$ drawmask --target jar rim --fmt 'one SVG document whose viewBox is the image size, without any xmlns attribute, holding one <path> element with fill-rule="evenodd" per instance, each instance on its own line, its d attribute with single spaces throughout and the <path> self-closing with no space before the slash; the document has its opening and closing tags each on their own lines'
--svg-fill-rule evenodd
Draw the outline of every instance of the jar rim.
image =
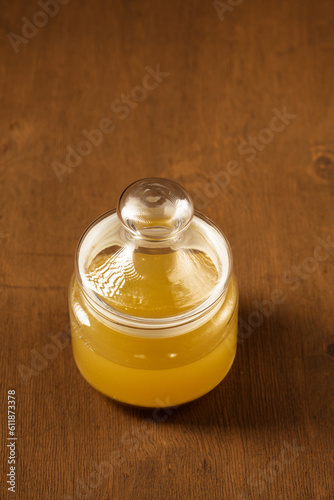
<svg viewBox="0 0 334 500">
<path fill-rule="evenodd" d="M 224 234 L 216 224 L 207 217 L 197 211 L 194 212 L 194 219 L 199 220 L 203 224 L 210 226 L 214 233 L 217 234 L 224 244 L 226 252 L 227 271 L 223 280 L 218 281 L 211 293 L 206 299 L 196 306 L 176 315 L 157 317 L 150 317 L 136 316 L 120 311 L 103 301 L 99 295 L 89 287 L 85 285 L 84 274 L 84 260 L 82 257 L 82 252 L 89 233 L 106 219 L 112 217 L 117 214 L 117 208 L 106 212 L 93 221 L 86 229 L 79 240 L 75 255 L 75 275 L 84 297 L 92 309 L 107 321 L 122 327 L 132 330 L 164 330 L 167 332 L 171 329 L 200 321 L 208 315 L 214 314 L 218 309 L 223 301 L 230 283 L 233 269 L 233 259 L 230 245 Z"/>
</svg>

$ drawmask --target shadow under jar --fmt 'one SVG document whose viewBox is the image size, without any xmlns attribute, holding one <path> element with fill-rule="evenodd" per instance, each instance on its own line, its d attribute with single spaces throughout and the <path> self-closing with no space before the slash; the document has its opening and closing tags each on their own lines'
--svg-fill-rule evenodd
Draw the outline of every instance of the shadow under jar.
<svg viewBox="0 0 334 500">
<path fill-rule="evenodd" d="M 229 244 L 223 234 L 209 219 L 194 211 L 190 196 L 180 185 L 167 179 L 149 178 L 132 183 L 121 195 L 117 209 L 104 214 L 85 231 L 78 245 L 75 272 L 70 282 L 69 299 L 73 351 L 76 363 L 83 377 L 98 391 L 120 402 L 143 407 L 167 407 L 189 402 L 205 394 L 218 385 L 228 372 L 235 358 L 237 335 L 238 295 L 237 283 L 232 271 L 232 256 Z"/>
</svg>

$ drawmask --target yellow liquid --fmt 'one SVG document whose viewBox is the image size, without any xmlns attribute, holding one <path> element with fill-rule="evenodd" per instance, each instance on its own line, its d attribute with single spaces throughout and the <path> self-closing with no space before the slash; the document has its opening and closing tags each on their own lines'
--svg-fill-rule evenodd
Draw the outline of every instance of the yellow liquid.
<svg viewBox="0 0 334 500">
<path fill-rule="evenodd" d="M 225 377 L 233 362 L 236 350 L 238 293 L 235 277 L 231 279 L 223 304 L 209 320 L 196 329 L 170 337 L 140 337 L 120 332 L 103 323 L 90 312 L 77 281 L 73 276 L 70 287 L 70 309 L 73 351 L 78 368 L 85 379 L 95 388 L 109 397 L 131 405 L 147 407 L 160 407 L 175 406 L 195 399 L 210 391 Z M 211 260 L 201 252 L 194 252 L 190 257 L 179 252 L 156 255 L 137 252 L 124 268 L 124 255 L 119 256 L 117 248 L 94 258 L 87 274 L 96 291 L 103 292 L 106 301 L 121 312 L 143 317 L 160 317 L 178 314 L 198 305 L 210 292 L 217 279 L 217 271 Z M 118 277 L 108 272 L 112 263 L 114 267 L 118 257 L 123 267 Z"/>
</svg>

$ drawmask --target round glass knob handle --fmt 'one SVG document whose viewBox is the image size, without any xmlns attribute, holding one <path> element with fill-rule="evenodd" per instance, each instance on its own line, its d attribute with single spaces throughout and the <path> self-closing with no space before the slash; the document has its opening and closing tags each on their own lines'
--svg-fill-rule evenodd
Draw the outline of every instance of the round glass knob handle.
<svg viewBox="0 0 334 500">
<path fill-rule="evenodd" d="M 155 240 L 167 239 L 174 237 L 185 229 L 190 223 L 193 217 L 194 211 L 193 203 L 190 196 L 184 188 L 177 183 L 163 178 L 148 178 L 137 181 L 126 188 L 119 200 L 117 211 L 119 219 L 125 228 L 133 235 L 144 239 Z"/>
</svg>

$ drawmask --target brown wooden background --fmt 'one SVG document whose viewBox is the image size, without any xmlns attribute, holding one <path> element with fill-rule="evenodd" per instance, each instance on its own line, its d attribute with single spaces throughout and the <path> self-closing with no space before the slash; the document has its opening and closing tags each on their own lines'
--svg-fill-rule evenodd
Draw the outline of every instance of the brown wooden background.
<svg viewBox="0 0 334 500">
<path fill-rule="evenodd" d="M 2 0 L 0 65 L 1 267 L 1 419 L 2 445 L 1 498 L 14 498 L 6 490 L 6 391 L 15 388 L 17 401 L 17 499 L 81 498 L 126 500 L 227 499 L 333 499 L 333 377 L 334 373 L 333 288 L 334 251 L 315 265 L 311 258 L 320 238 L 334 241 L 333 220 L 334 165 L 333 97 L 334 9 L 332 1 L 245 1 L 225 12 L 221 21 L 211 1 L 70 1 L 15 52 L 7 35 L 9 31 L 22 36 L 22 16 L 30 20 L 41 9 L 36 2 Z M 150 175 L 168 177 L 181 183 L 194 195 L 197 206 L 221 227 L 232 244 L 240 287 L 240 315 L 245 321 L 256 308 L 254 301 L 268 300 L 273 290 L 279 288 L 287 299 L 240 344 L 232 371 L 218 388 L 200 400 L 168 414 L 130 409 L 113 403 L 89 387 L 76 369 L 70 345 L 44 359 L 45 367 L 22 379 L 18 367 L 33 368 L 33 359 L 47 351 L 51 335 L 65 329 L 68 322 L 67 292 L 77 240 L 90 221 L 116 205 L 119 194 L 131 181 Z M 75 147 L 84 138 L 81 131 L 96 128 L 103 117 L 112 119 L 116 129 L 59 182 L 51 166 L 53 161 L 64 162 L 66 145 Z M 142 83 L 147 67 L 159 65 L 168 75 L 123 121 L 109 108 L 113 101 Z M 277 133 L 252 162 L 237 150 L 241 142 L 269 125 L 274 109 L 284 110 L 296 116 L 282 132 Z M 241 169 L 226 186 L 212 184 L 211 173 L 222 173 L 231 159 L 239 162 Z M 144 419 L 156 417 L 165 421 L 149 423 Z M 298 286 L 291 276 L 301 273 Z M 104 463 L 113 460 L 113 472 Z"/>
</svg>

